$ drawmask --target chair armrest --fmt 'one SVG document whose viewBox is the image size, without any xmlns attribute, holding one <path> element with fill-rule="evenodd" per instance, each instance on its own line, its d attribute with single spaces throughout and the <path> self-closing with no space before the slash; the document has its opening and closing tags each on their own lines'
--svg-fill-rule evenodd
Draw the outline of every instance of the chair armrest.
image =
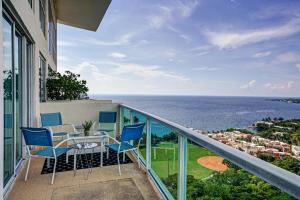
<svg viewBox="0 0 300 200">
<path fill-rule="evenodd" d="M 110 139 L 111 139 L 116 143 L 120 144 L 122 142 L 120 142 L 114 138 L 107 134 L 105 135 Z"/>
<path fill-rule="evenodd" d="M 61 146 L 61 145 L 65 143 L 69 144 L 67 142 L 71 140 L 72 140 L 72 138 L 68 138 L 60 142 L 56 145 L 54 146 L 54 150 L 55 149 Z"/>
</svg>

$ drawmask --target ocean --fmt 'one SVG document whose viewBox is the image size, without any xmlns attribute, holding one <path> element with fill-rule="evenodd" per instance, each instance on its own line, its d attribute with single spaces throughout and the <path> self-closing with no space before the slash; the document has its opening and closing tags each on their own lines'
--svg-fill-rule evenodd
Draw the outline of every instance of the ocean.
<svg viewBox="0 0 300 200">
<path fill-rule="evenodd" d="M 123 103 L 132 107 L 137 108 L 178 123 L 184 126 L 206 131 L 219 130 L 223 130 L 229 128 L 246 128 L 257 121 L 267 117 L 282 117 L 285 119 L 300 118 L 300 104 L 296 104 L 276 101 L 270 101 L 271 98 L 267 97 L 227 97 L 205 96 L 139 96 L 95 95 L 90 95 L 91 99 L 113 100 L 113 102 Z"/>
</svg>

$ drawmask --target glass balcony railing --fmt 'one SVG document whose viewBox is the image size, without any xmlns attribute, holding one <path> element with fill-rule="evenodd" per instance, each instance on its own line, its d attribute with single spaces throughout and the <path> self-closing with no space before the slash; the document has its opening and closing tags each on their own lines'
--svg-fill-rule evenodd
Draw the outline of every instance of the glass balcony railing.
<svg viewBox="0 0 300 200">
<path fill-rule="evenodd" d="M 300 176 L 285 170 L 255 157 L 214 140 L 206 136 L 174 123 L 156 116 L 125 105 L 120 105 L 120 128 L 125 125 L 139 123 L 146 123 L 142 141 L 140 147 L 140 157 L 144 167 L 155 185 L 165 199 L 178 199 L 182 200 L 189 199 L 289 199 L 300 198 Z"/>
</svg>

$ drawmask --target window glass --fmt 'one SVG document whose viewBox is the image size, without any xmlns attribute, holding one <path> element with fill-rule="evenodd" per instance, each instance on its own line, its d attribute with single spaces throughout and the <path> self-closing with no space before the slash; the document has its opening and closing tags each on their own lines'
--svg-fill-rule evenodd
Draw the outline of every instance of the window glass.
<svg viewBox="0 0 300 200">
<path fill-rule="evenodd" d="M 45 26 L 46 20 L 45 22 L 46 18 L 45 7 L 46 5 L 45 0 L 39 0 L 39 12 L 40 20 L 40 24 L 42 31 L 44 34 L 45 36 L 46 28 L 46 24 Z"/>
<path fill-rule="evenodd" d="M 56 63 L 56 34 L 57 36 L 56 24 L 55 24 L 52 12 L 52 9 L 50 0 L 48 2 L 48 13 L 49 18 L 48 29 L 48 48 L 50 53 L 53 57 L 54 62 Z"/>
<path fill-rule="evenodd" d="M 43 56 L 41 55 L 40 54 L 39 69 L 39 87 L 40 91 L 39 89 L 40 102 L 45 102 L 46 100 L 46 62 Z"/>
<path fill-rule="evenodd" d="M 28 2 L 31 8 L 32 8 L 32 4 L 33 2 L 32 1 L 34 0 L 28 0 Z"/>
</svg>

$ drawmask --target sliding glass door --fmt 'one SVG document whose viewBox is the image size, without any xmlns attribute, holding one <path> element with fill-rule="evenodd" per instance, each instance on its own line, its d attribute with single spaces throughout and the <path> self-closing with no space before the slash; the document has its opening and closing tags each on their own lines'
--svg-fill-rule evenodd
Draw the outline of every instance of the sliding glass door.
<svg viewBox="0 0 300 200">
<path fill-rule="evenodd" d="M 15 35 L 14 52 L 14 74 L 15 82 L 14 80 L 15 88 L 15 99 L 14 97 L 15 103 L 15 123 L 16 127 L 15 134 L 16 140 L 15 138 L 16 146 L 15 150 L 16 152 L 16 163 L 18 163 L 22 158 L 22 137 L 20 128 L 22 125 L 22 37 L 16 30 Z"/>
<path fill-rule="evenodd" d="M 23 89 L 23 76 L 24 68 L 22 63 L 23 59 L 22 55 L 24 55 L 22 44 L 25 37 L 21 33 L 18 29 L 15 22 L 7 15 L 4 12 L 2 16 L 3 32 L 3 61 L 4 67 L 3 71 L 4 103 L 4 172 L 3 174 L 4 186 L 6 185 L 14 174 L 15 170 L 22 158 L 22 137 L 20 129 L 23 123 L 23 102 L 24 96 Z"/>
<path fill-rule="evenodd" d="M 14 111 L 13 90 L 14 87 L 13 80 L 14 73 L 13 72 L 13 25 L 11 21 L 7 18 L 3 17 L 2 21 L 3 27 L 3 55 L 4 53 L 3 60 L 4 66 L 3 75 L 4 95 L 3 93 L 4 99 L 4 174 L 4 186 L 10 178 L 14 173 L 14 124 L 13 115 Z"/>
</svg>

